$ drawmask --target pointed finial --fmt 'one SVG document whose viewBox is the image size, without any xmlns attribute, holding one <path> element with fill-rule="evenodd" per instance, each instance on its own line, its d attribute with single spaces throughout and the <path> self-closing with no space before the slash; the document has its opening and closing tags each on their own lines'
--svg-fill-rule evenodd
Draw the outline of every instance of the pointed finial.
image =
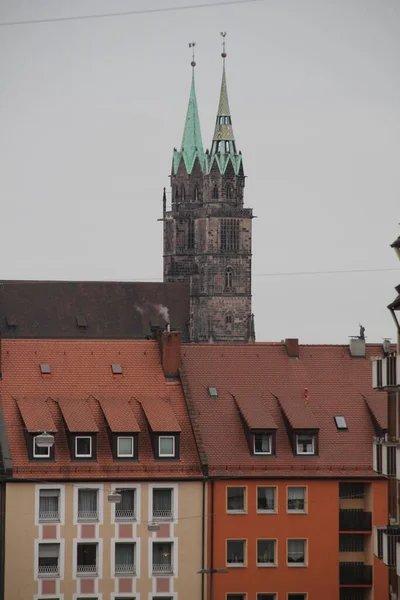
<svg viewBox="0 0 400 600">
<path fill-rule="evenodd" d="M 193 69 L 196 65 L 195 58 L 195 52 L 194 48 L 195 48 L 196 44 L 195 42 L 191 42 L 190 44 L 189 42 L 189 48 L 192 48 L 192 60 L 191 65 Z"/>
<path fill-rule="evenodd" d="M 227 55 L 226 50 L 226 45 L 225 38 L 227 34 L 226 32 L 221 32 L 220 34 L 222 38 L 222 45 L 223 51 L 221 54 L 222 58 L 225 59 Z"/>
</svg>

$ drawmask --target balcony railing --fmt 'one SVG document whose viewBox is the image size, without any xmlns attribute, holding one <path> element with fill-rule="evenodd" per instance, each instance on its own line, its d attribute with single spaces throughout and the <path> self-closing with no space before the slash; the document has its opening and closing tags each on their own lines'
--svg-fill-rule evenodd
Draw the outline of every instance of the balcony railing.
<svg viewBox="0 0 400 600">
<path fill-rule="evenodd" d="M 166 510 L 159 510 L 153 509 L 153 520 L 156 521 L 169 521 L 173 519 L 173 513 L 172 509 Z"/>
<path fill-rule="evenodd" d="M 42 578 L 51 577 L 59 577 L 59 566 L 57 565 L 39 565 L 38 568 L 38 576 Z"/>
<path fill-rule="evenodd" d="M 115 519 L 118 520 L 135 520 L 136 518 L 135 514 L 135 510 L 117 509 L 115 511 Z"/>
<path fill-rule="evenodd" d="M 89 575 L 97 575 L 97 565 L 77 565 L 77 574 L 82 576 Z"/>
<path fill-rule="evenodd" d="M 59 521 L 60 519 L 59 511 L 40 511 L 39 514 L 39 520 L 42 521 Z"/>
<path fill-rule="evenodd" d="M 371 531 L 372 527 L 372 513 L 365 511 L 362 509 L 340 509 L 339 514 L 339 531 Z"/>
<path fill-rule="evenodd" d="M 384 564 L 390 567 L 396 567 L 397 561 L 397 543 L 400 542 L 400 527 L 395 526 L 391 526 L 384 529 L 382 535 L 382 556 Z"/>
<path fill-rule="evenodd" d="M 340 585 L 363 585 L 372 586 L 372 566 L 357 562 L 341 562 L 339 566 L 340 580 Z"/>
<path fill-rule="evenodd" d="M 153 575 L 173 574 L 173 568 L 172 563 L 168 563 L 170 564 L 153 564 L 153 570 L 152 568 Z"/>
<path fill-rule="evenodd" d="M 372 369 L 373 389 L 383 389 L 400 386 L 400 355 L 396 355 L 392 354 L 383 358 L 377 358 L 372 361 Z"/>
<path fill-rule="evenodd" d="M 78 519 L 79 521 L 98 520 L 98 511 L 84 511 L 80 510 L 79 512 L 78 510 Z"/>
<path fill-rule="evenodd" d="M 115 574 L 118 575 L 125 574 L 129 574 L 131 575 L 136 573 L 136 568 L 134 564 L 116 564 L 115 567 Z"/>
</svg>

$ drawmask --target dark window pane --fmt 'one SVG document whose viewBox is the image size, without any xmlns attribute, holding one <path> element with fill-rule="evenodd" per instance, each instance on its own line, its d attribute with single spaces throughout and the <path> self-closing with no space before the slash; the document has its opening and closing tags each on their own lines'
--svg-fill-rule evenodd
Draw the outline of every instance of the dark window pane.
<svg viewBox="0 0 400 600">
<path fill-rule="evenodd" d="M 275 564 L 275 540 L 257 540 L 257 563 L 262 564 Z"/>
<path fill-rule="evenodd" d="M 227 563 L 238 564 L 244 564 L 244 540 L 227 540 Z"/>
<path fill-rule="evenodd" d="M 245 488 L 241 487 L 227 487 L 227 511 L 245 511 Z"/>
</svg>

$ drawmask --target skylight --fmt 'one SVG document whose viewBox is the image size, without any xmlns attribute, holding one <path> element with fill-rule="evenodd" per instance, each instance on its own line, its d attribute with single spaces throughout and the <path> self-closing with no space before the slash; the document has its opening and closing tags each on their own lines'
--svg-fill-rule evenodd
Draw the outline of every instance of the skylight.
<svg viewBox="0 0 400 600">
<path fill-rule="evenodd" d="M 77 326 L 81 328 L 85 328 L 87 327 L 87 323 L 86 319 L 84 315 L 83 315 L 80 314 L 76 315 L 76 320 Z"/>
<path fill-rule="evenodd" d="M 47 363 L 41 363 L 40 365 L 40 369 L 42 374 L 50 374 L 51 372 L 50 365 Z"/>
<path fill-rule="evenodd" d="M 346 430 L 348 429 L 346 421 L 344 417 L 345 416 L 335 416 L 334 418 L 336 426 L 338 430 Z"/>
<path fill-rule="evenodd" d="M 120 364 L 112 364 L 112 373 L 115 374 L 122 374 L 122 368 Z"/>
<path fill-rule="evenodd" d="M 210 397 L 214 399 L 218 398 L 218 394 L 217 389 L 216 387 L 208 387 L 208 392 Z"/>
</svg>

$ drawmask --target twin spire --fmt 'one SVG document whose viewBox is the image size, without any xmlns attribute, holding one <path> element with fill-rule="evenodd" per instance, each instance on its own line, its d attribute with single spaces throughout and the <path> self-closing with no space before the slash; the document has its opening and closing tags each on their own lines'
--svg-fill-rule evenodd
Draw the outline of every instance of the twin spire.
<svg viewBox="0 0 400 600">
<path fill-rule="evenodd" d="M 195 87 L 194 69 L 196 64 L 194 60 L 194 41 L 188 45 L 193 49 L 192 60 L 192 78 L 189 101 L 181 147 L 180 151 L 174 149 L 173 168 L 175 175 L 183 158 L 188 175 L 192 172 L 197 158 L 203 172 L 209 173 L 215 161 L 221 173 L 225 172 L 227 165 L 230 160 L 236 173 L 238 173 L 241 162 L 241 155 L 237 155 L 228 98 L 226 77 L 225 60 L 227 55 L 225 51 L 225 39 L 226 33 L 222 31 L 223 45 L 223 51 L 221 55 L 223 59 L 223 66 L 221 87 L 215 129 L 210 153 L 204 153 L 203 148 Z"/>
</svg>

